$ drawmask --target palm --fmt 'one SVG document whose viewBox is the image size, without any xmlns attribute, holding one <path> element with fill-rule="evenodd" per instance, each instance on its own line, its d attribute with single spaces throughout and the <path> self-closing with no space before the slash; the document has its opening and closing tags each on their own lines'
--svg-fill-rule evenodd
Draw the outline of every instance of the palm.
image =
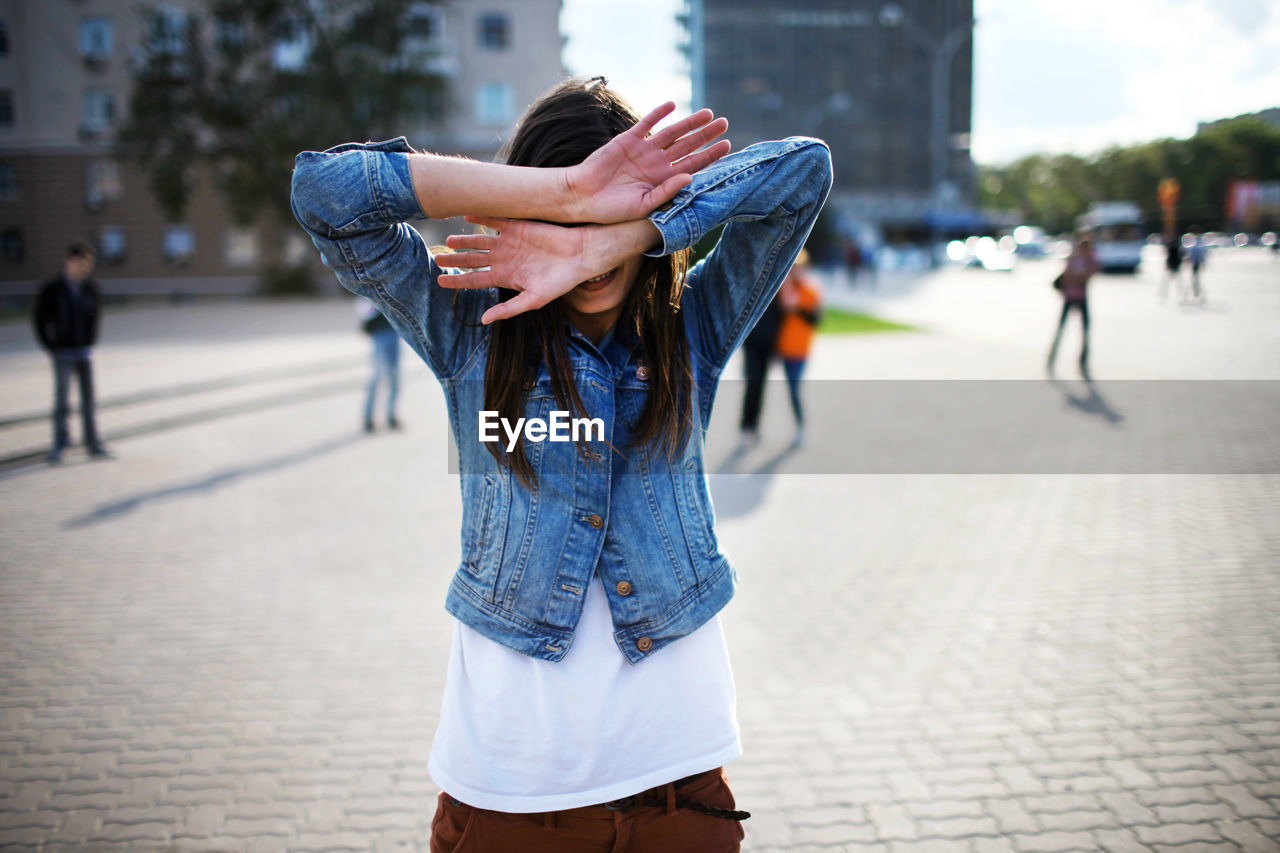
<svg viewBox="0 0 1280 853">
<path fill-rule="evenodd" d="M 569 170 L 568 182 L 582 214 L 582 221 L 608 223 L 642 218 L 669 200 L 691 180 L 689 176 L 723 156 L 729 151 L 729 141 L 721 141 L 704 150 L 698 150 L 725 132 L 727 121 L 713 118 L 710 110 L 703 110 L 651 135 L 649 130 L 675 107 L 669 103 L 654 110 L 629 130 L 615 137 L 588 157 L 583 163 Z"/>
<path fill-rule="evenodd" d="M 588 246 L 587 229 L 565 227 L 540 222 L 467 217 L 471 220 L 494 230 L 499 234 L 453 235 L 446 240 L 450 247 L 470 250 L 437 258 L 443 265 L 477 271 L 439 277 L 438 282 L 444 286 L 474 288 L 500 287 L 520 291 L 517 296 L 490 309 L 482 319 L 485 323 L 542 307 L 567 292 L 594 273 L 587 259 L 591 254 Z"/>
</svg>

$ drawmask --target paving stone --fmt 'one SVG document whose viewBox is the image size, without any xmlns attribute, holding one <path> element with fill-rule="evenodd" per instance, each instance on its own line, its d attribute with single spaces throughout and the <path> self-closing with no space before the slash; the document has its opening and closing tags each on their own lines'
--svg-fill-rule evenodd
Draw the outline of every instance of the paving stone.
<svg viewBox="0 0 1280 853">
<path fill-rule="evenodd" d="M 1194 787 L 1184 787 L 1170 786 L 1151 790 L 1138 790 L 1133 793 L 1139 800 L 1149 805 L 1164 805 L 1175 806 L 1190 803 L 1216 803 L 1220 797 L 1214 790 L 1206 786 Z"/>
<path fill-rule="evenodd" d="M 919 836 L 918 828 L 904 807 L 890 805 L 872 804 L 867 806 L 867 813 L 868 819 L 877 832 L 877 837 L 882 840 L 914 840 Z"/>
<path fill-rule="evenodd" d="M 974 836 L 992 836 L 1000 834 L 996 823 L 992 818 L 984 817 L 958 817 L 943 819 L 920 819 L 915 822 L 921 838 L 966 838 Z"/>
<path fill-rule="evenodd" d="M 1237 845 L 1246 853 L 1274 853 L 1278 846 L 1275 839 L 1266 837 L 1255 824 L 1247 821 L 1223 821 L 1214 825 L 1223 837 Z"/>
<path fill-rule="evenodd" d="M 1219 820 L 1232 820 L 1236 818 L 1236 813 L 1224 803 L 1203 804 L 1195 803 L 1178 806 L 1157 806 L 1155 810 L 1162 823 L 1168 824 L 1205 822 Z"/>
<path fill-rule="evenodd" d="M 803 825 L 795 826 L 791 834 L 796 843 L 820 845 L 842 845 L 851 842 L 862 842 L 869 843 L 877 840 L 876 830 L 868 824 L 837 823 L 818 826 L 809 826 Z"/>
<path fill-rule="evenodd" d="M 1098 797 L 1102 805 L 1114 813 L 1122 824 L 1130 826 L 1140 824 L 1156 824 L 1158 820 L 1156 812 L 1143 804 L 1133 793 L 1127 791 L 1099 793 Z"/>
<path fill-rule="evenodd" d="M 1051 831 L 1075 832 L 1118 827 L 1122 823 L 1113 812 L 1101 810 L 1093 811 L 1048 812 L 1037 815 L 1037 820 L 1044 829 Z"/>
<path fill-rule="evenodd" d="M 1092 835 L 1083 833 L 1050 832 L 1037 835 L 1016 835 L 1011 839 L 1019 853 L 1070 853 L 1096 849 L 1096 842 Z"/>
<path fill-rule="evenodd" d="M 1020 833 L 1025 834 L 1033 834 L 1040 831 L 1040 827 L 1033 816 L 1018 801 L 1010 799 L 993 799 L 985 801 L 984 806 L 996 821 L 1001 831 L 1006 834 Z"/>
<path fill-rule="evenodd" d="M 960 817 L 981 817 L 985 815 L 983 805 L 980 801 L 974 800 L 953 801 L 949 800 L 941 800 L 906 804 L 907 811 L 914 818 L 942 819 Z"/>
<path fill-rule="evenodd" d="M 1154 827 L 1138 826 L 1134 831 L 1143 842 L 1148 844 L 1183 845 L 1195 842 L 1222 842 L 1222 835 L 1209 823 L 1170 823 Z"/>
<path fill-rule="evenodd" d="M 1269 818 L 1277 816 L 1278 812 L 1277 808 L 1265 801 L 1254 796 L 1248 786 L 1242 785 L 1222 785 L 1213 787 L 1213 792 L 1227 802 L 1235 813 L 1244 818 Z"/>
<path fill-rule="evenodd" d="M 1139 840 L 1132 830 L 1127 829 L 1102 829 L 1096 830 L 1092 833 L 1097 843 L 1097 849 L 1106 853 L 1148 853 L 1150 848 Z"/>
<path fill-rule="evenodd" d="M 973 853 L 1017 853 L 1017 849 L 1010 839 L 1002 837 L 990 838 L 980 837 L 969 840 Z"/>
</svg>

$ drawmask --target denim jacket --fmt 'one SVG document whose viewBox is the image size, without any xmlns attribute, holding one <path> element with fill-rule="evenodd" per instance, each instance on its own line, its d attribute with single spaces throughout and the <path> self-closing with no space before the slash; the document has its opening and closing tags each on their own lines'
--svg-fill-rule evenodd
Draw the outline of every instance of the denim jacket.
<svg viewBox="0 0 1280 853">
<path fill-rule="evenodd" d="M 716 248 L 689 272 L 681 310 L 689 342 L 694 385 L 691 438 L 677 455 L 647 454 L 627 447 L 646 396 L 647 369 L 636 355 L 633 336 L 620 327 L 599 346 L 570 328 L 570 362 L 587 415 L 603 420 L 605 440 L 585 459 L 574 442 L 525 441 L 526 452 L 538 476 L 535 487 L 527 487 L 477 439 L 489 339 L 488 328 L 473 324 L 497 298 L 495 290 L 451 290 L 434 285 L 442 270 L 421 236 L 406 222 L 425 218 L 411 181 L 406 140 L 347 145 L 298 155 L 293 181 L 292 210 L 344 287 L 373 301 L 441 381 L 458 456 L 463 512 L 460 563 L 448 592 L 445 608 L 463 623 L 506 647 L 536 658 L 558 662 L 570 649 L 588 585 L 598 571 L 608 599 L 618 647 L 632 664 L 697 629 L 732 598 L 737 574 L 718 547 L 703 458 L 703 439 L 719 378 L 727 362 L 772 299 L 813 225 L 831 184 L 830 152 L 820 140 L 795 137 L 752 145 L 700 171 L 670 204 L 650 215 L 664 243 L 649 254 L 661 256 L 693 245 L 716 226 L 726 226 Z M 525 416 L 547 418 L 556 405 L 545 364 L 528 385 Z"/>
</svg>

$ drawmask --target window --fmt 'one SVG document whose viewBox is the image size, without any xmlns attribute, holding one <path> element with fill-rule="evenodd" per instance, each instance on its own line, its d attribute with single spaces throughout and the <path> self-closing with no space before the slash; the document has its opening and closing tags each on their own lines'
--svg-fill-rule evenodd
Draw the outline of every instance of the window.
<svg viewBox="0 0 1280 853">
<path fill-rule="evenodd" d="M 100 233 L 98 252 L 98 261 L 100 265 L 118 265 L 124 263 L 127 253 L 127 244 L 124 226 L 103 226 Z"/>
<path fill-rule="evenodd" d="M 404 28 L 404 36 L 410 41 L 420 43 L 438 44 L 442 41 L 444 23 L 442 10 L 433 4 L 424 2 L 416 2 L 411 5 L 406 16 Z"/>
<path fill-rule="evenodd" d="M 196 243 L 194 230 L 190 226 L 184 225 L 172 225 L 165 228 L 163 243 L 163 254 L 165 262 L 172 265 L 181 265 L 186 263 L 194 257 L 196 250 Z"/>
<path fill-rule="evenodd" d="M 228 266 L 239 268 L 253 267 L 258 262 L 258 236 L 255 230 L 247 228 L 229 228 L 226 233 L 225 246 L 225 261 Z"/>
<path fill-rule="evenodd" d="M 89 89 L 84 92 L 82 131 L 87 135 L 95 135 L 109 131 L 115 122 L 115 94 L 109 89 Z"/>
<path fill-rule="evenodd" d="M 81 56 L 88 62 L 101 63 L 106 61 L 110 58 L 113 48 L 113 23 L 110 17 L 103 16 L 85 17 L 80 21 L 79 32 L 79 44 Z"/>
<path fill-rule="evenodd" d="M 508 16 L 504 13 L 484 13 L 479 16 L 478 23 L 479 45 L 483 48 L 489 50 L 504 50 L 508 45 L 509 31 Z"/>
<path fill-rule="evenodd" d="M 13 96 L 10 90 L 4 89 L 0 91 L 0 127 L 9 127 L 13 125 L 15 120 Z"/>
<path fill-rule="evenodd" d="M 0 20 L 0 56 L 7 56 L 9 52 L 9 34 L 7 21 Z"/>
<path fill-rule="evenodd" d="M 19 197 L 18 174 L 16 167 L 12 163 L 0 162 L 0 200 L 14 200 Z"/>
<path fill-rule="evenodd" d="M 509 83 L 495 82 L 488 82 L 481 85 L 477 92 L 476 113 L 477 121 L 482 124 L 503 124 L 513 119 L 515 111 L 515 99 L 513 87 Z"/>
<path fill-rule="evenodd" d="M 0 261 L 9 264 L 22 264 L 25 260 L 25 243 L 22 229 L 15 227 L 9 227 L 0 231 Z"/>
<path fill-rule="evenodd" d="M 86 205 L 93 210 L 100 208 L 106 201 L 119 199 L 123 196 L 119 164 L 112 160 L 101 159 L 89 161 L 86 165 Z"/>
</svg>

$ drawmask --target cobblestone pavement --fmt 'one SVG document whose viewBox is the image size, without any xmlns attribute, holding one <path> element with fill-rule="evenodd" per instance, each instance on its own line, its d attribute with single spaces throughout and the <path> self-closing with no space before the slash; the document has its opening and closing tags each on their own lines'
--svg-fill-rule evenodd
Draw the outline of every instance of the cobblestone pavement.
<svg viewBox="0 0 1280 853">
<path fill-rule="evenodd" d="M 128 404 L 102 414 L 109 433 L 152 420 L 175 424 L 115 440 L 116 461 L 13 468 L 0 476 L 0 847 L 7 849 L 134 851 L 425 850 L 436 790 L 424 770 L 442 686 L 450 623 L 440 604 L 458 545 L 457 479 L 447 475 L 441 393 L 418 366 L 406 377 L 402 432 L 357 433 L 362 344 L 346 303 L 139 308 L 110 315 L 99 363 L 103 397 L 233 377 L 216 396 L 164 396 L 149 415 Z M 746 851 L 1280 851 L 1280 482 L 1275 475 L 799 475 L 771 462 L 789 436 L 782 396 L 770 390 L 767 438 L 736 474 L 712 477 L 721 534 L 743 582 L 724 619 L 735 667 L 746 753 L 729 771 L 748 820 Z M 1053 296 L 1031 266 L 1013 276 L 955 271 L 916 282 L 887 281 L 879 294 L 836 292 L 834 296 L 928 328 L 927 332 L 821 340 L 811 367 L 815 377 L 1034 378 L 1040 374 Z M 1108 280 L 1095 295 L 1095 371 L 1133 378 L 1280 378 L 1280 266 L 1246 252 L 1214 264 L 1205 310 L 1155 304 L 1154 289 L 1134 280 Z M 7 376 L 0 418 L 47 406 L 47 368 L 18 323 L 0 324 L 0 358 Z M 310 365 L 318 371 L 256 382 L 262 371 Z M 737 400 L 721 399 L 716 428 L 731 429 Z"/>
</svg>

